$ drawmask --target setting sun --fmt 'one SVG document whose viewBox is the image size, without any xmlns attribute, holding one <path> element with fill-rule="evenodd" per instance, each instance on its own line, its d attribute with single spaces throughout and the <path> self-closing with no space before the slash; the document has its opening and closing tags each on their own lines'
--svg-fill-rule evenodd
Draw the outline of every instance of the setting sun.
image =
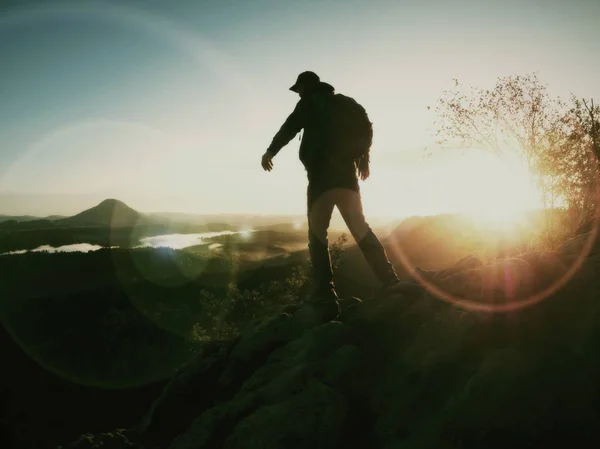
<svg viewBox="0 0 600 449">
<path fill-rule="evenodd" d="M 414 161 L 409 168 L 399 172 L 382 164 L 378 165 L 376 157 L 373 165 L 378 177 L 368 181 L 362 186 L 366 213 L 375 215 L 395 217 L 404 217 L 412 215 L 433 215 L 443 213 L 463 213 L 476 220 L 502 226 L 511 222 L 524 210 L 536 209 L 540 207 L 539 195 L 525 166 L 514 158 L 500 158 L 480 150 L 473 149 L 464 151 L 451 149 L 440 150 L 430 158 Z"/>
<path fill-rule="evenodd" d="M 472 155 L 463 161 L 458 160 L 457 174 L 458 182 L 465 180 L 468 190 L 458 206 L 460 211 L 479 221 L 502 227 L 512 224 L 523 211 L 540 207 L 540 195 L 533 185 L 533 181 L 525 166 L 514 160 L 497 158 L 486 153 Z"/>
</svg>

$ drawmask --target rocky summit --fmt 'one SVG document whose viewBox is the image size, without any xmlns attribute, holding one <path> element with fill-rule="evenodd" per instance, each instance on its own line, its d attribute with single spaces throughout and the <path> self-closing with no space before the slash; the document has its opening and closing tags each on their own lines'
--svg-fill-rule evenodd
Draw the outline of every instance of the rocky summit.
<svg viewBox="0 0 600 449">
<path fill-rule="evenodd" d="M 233 342 L 212 342 L 182 366 L 136 427 L 94 435 L 85 435 L 62 448 L 276 449 L 391 448 L 495 448 L 598 447 L 600 435 L 600 248 L 592 233 L 575 237 L 553 252 L 531 253 L 485 265 L 471 256 L 445 271 L 418 273 L 423 288 L 405 288 L 404 284 L 374 300 L 343 299 L 343 312 L 338 321 L 309 326 L 297 319 L 292 310 L 248 328 Z"/>
</svg>

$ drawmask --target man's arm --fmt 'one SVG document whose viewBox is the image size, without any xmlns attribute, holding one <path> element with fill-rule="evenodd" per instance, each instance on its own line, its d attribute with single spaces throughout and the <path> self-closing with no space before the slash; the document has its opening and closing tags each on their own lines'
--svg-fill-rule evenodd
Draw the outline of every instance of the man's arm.
<svg viewBox="0 0 600 449">
<path fill-rule="evenodd" d="M 300 100 L 297 104 L 294 110 L 288 117 L 283 124 L 280 129 L 275 135 L 270 145 L 267 150 L 267 154 L 273 157 L 296 136 L 305 125 L 306 109 L 305 101 Z"/>
</svg>

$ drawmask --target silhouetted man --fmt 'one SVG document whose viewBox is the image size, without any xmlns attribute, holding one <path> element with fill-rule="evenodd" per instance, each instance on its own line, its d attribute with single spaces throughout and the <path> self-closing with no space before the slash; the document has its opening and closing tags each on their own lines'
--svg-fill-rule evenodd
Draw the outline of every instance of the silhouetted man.
<svg viewBox="0 0 600 449">
<path fill-rule="evenodd" d="M 332 142 L 330 137 L 332 133 L 327 128 L 332 121 L 324 119 L 321 106 L 332 100 L 335 93 L 333 86 L 324 82 L 313 72 L 308 71 L 300 74 L 290 90 L 299 94 L 300 99 L 295 108 L 278 131 L 262 158 L 262 166 L 267 172 L 273 169 L 272 158 L 303 129 L 304 131 L 299 152 L 300 159 L 306 169 L 308 178 L 307 207 L 309 230 L 309 251 L 313 269 L 313 291 L 310 298 L 310 303 L 323 320 L 336 319 L 340 311 L 337 294 L 335 289 L 328 245 L 327 232 L 334 207 L 338 208 L 349 230 L 376 276 L 385 287 L 398 283 L 398 278 L 392 265 L 389 261 L 382 245 L 369 226 L 363 214 L 358 179 L 366 180 L 369 176 L 369 163 L 368 152 L 358 160 L 335 157 L 339 153 L 332 150 L 340 142 Z"/>
</svg>

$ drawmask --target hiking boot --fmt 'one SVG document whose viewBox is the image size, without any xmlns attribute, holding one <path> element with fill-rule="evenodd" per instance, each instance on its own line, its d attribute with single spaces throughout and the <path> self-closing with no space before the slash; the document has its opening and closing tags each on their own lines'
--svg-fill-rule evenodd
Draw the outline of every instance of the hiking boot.
<svg viewBox="0 0 600 449">
<path fill-rule="evenodd" d="M 299 317 L 301 320 L 311 324 L 320 324 L 337 319 L 341 313 L 341 309 L 338 301 L 338 297 L 334 288 L 330 288 L 330 289 L 318 291 L 309 296 L 301 308 L 296 312 L 295 316 Z"/>
<path fill-rule="evenodd" d="M 341 313 L 341 309 L 337 300 L 335 301 L 307 302 L 296 312 L 295 316 L 305 323 L 312 325 L 319 325 L 337 319 Z"/>
<path fill-rule="evenodd" d="M 358 246 L 365 258 L 369 266 L 380 282 L 384 287 L 399 281 L 398 277 L 393 266 L 389 260 L 383 246 L 371 229 L 367 233 L 358 244 Z"/>
<path fill-rule="evenodd" d="M 384 293 L 412 293 L 418 291 L 423 290 L 423 285 L 418 282 L 412 280 L 410 281 L 405 281 L 397 280 L 397 281 L 389 285 L 384 289 Z"/>
<path fill-rule="evenodd" d="M 401 282 L 402 282 L 397 276 L 392 278 L 383 285 L 382 288 L 383 291 L 387 291 L 394 288 L 394 286 Z"/>
<path fill-rule="evenodd" d="M 415 267 L 412 273 L 408 279 L 402 280 L 396 276 L 392 277 L 390 280 L 385 283 L 382 290 L 387 291 L 392 291 L 398 289 L 408 288 L 412 286 L 416 288 L 423 283 L 422 281 L 426 282 L 436 275 L 433 272 L 425 270 L 419 267 Z"/>
<path fill-rule="evenodd" d="M 374 299 L 380 299 L 385 297 L 389 295 L 406 293 L 407 294 L 411 294 L 422 290 L 423 286 L 418 282 L 412 279 L 407 281 L 402 280 L 396 277 L 389 280 L 379 291 L 375 296 Z"/>
<path fill-rule="evenodd" d="M 309 231 L 309 251 L 312 268 L 311 277 L 314 290 L 327 294 L 326 293 L 333 290 L 333 295 L 337 300 L 337 295 L 334 290 L 333 273 L 329 249 L 327 240 L 322 241 L 313 233 Z"/>
<path fill-rule="evenodd" d="M 331 286 L 327 286 L 326 288 L 320 288 L 316 287 L 308 297 L 307 296 L 306 302 L 310 303 L 333 302 L 337 301 L 339 299 L 335 287 Z"/>
</svg>

